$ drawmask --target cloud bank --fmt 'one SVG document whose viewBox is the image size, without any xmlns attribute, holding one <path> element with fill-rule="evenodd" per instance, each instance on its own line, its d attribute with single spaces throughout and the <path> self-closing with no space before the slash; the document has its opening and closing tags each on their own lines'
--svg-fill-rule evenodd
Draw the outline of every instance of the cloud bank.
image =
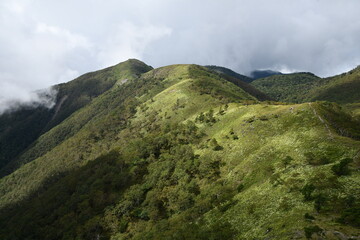
<svg viewBox="0 0 360 240">
<path fill-rule="evenodd" d="M 137 0 L 129 1 L 109 0 L 105 1 L 95 0 L 88 1 L 3 0 L 0 4 L 0 111 L 6 108 L 6 103 L 15 98 L 19 102 L 37 99 L 31 92 L 62 82 L 68 81 L 83 73 L 112 65 L 130 58 L 138 58 L 155 67 L 178 63 L 189 63 L 219 65 L 227 67 L 241 73 L 247 73 L 255 69 L 270 69 L 288 72 L 295 71 L 310 71 L 321 76 L 329 76 L 346 71 L 360 64 L 360 16 L 358 12 L 360 1 L 354 0 L 301 0 L 297 1 L 279 0 L 270 1 L 262 0 L 230 0 L 222 1 L 212 0 L 206 1 L 194 0 Z"/>
</svg>

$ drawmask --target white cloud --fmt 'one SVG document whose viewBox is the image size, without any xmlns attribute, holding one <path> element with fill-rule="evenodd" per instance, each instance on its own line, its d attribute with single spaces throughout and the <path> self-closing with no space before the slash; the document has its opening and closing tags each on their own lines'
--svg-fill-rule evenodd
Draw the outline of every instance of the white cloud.
<svg viewBox="0 0 360 240">
<path fill-rule="evenodd" d="M 146 48 L 153 42 L 157 40 L 170 35 L 171 33 L 171 29 L 167 27 L 150 25 L 140 26 L 134 24 L 130 22 L 123 22 L 115 29 L 114 33 L 109 36 L 105 41 L 103 45 L 99 46 L 99 51 L 97 56 L 100 63 L 103 67 L 109 66 L 131 58 L 135 58 L 142 59 Z"/>
<path fill-rule="evenodd" d="M 78 47 L 85 48 L 89 48 L 91 47 L 91 43 L 83 36 L 69 32 L 68 30 L 59 28 L 60 27 L 52 26 L 48 25 L 44 23 L 37 23 L 36 29 L 35 32 L 40 35 L 45 35 L 48 37 L 54 37 L 54 40 L 59 42 L 56 44 L 64 44 L 65 49 L 72 49 Z M 46 40 L 50 41 L 52 40 L 48 39 Z"/>
<path fill-rule="evenodd" d="M 128 1 L 122 0 L 92 1 L 1 0 L 0 8 L 0 101 L 6 101 L 16 94 L 19 99 L 27 100 L 29 92 L 47 87 L 56 83 L 70 80 L 80 74 L 118 63 L 129 58 L 138 58 L 155 67 L 177 63 L 215 64 L 225 66 L 242 73 L 246 73 L 254 69 L 274 69 L 310 71 L 321 76 L 330 76 L 348 70 L 360 64 L 360 16 L 358 12 L 360 0 L 301 0 L 297 1 L 279 0 L 229 0 L 225 1 L 211 0 L 205 2 L 198 0 L 138 0 Z"/>
<path fill-rule="evenodd" d="M 0 97 L 0 114 L 6 111 L 11 111 L 16 109 L 21 106 L 32 106 L 30 107 L 39 106 L 43 106 L 48 108 L 52 108 L 55 103 L 56 94 L 57 94 L 56 90 L 52 88 L 48 88 L 40 90 L 34 91 L 30 91 L 10 82 L 0 82 L 0 88 L 3 93 Z"/>
<path fill-rule="evenodd" d="M 89 55 L 91 48 L 90 42 L 84 37 L 61 28 L 43 23 L 27 15 L 27 4 L 15 1 L 10 4 L 5 5 L 7 10 L 0 10 L 0 17 L 6 21 L 0 21 L 1 36 L 0 34 L 0 112 L 4 110 L 10 103 L 32 102 L 36 101 L 45 104 L 44 99 L 39 97 L 35 90 L 40 89 L 47 88 L 56 83 L 68 81 L 77 76 L 79 73 L 69 60 L 76 51 Z"/>
</svg>

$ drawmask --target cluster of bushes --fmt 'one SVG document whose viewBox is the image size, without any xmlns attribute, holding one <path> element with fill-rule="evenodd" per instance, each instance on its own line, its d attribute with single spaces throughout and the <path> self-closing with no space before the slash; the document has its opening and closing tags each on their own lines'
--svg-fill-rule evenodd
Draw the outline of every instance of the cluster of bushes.
<svg viewBox="0 0 360 240">
<path fill-rule="evenodd" d="M 238 140 L 239 138 L 237 134 L 235 133 L 233 129 L 230 129 L 229 133 L 230 137 L 234 140 Z"/>
<path fill-rule="evenodd" d="M 316 166 L 328 164 L 330 163 L 330 159 L 329 159 L 325 156 L 317 156 L 312 152 L 306 152 L 304 155 L 307 161 L 310 165 Z"/>
<path fill-rule="evenodd" d="M 214 110 L 212 109 L 205 113 L 202 113 L 202 112 L 196 117 L 195 122 L 201 123 L 205 123 L 209 125 L 212 125 L 217 122 L 217 120 L 214 116 Z"/>
<path fill-rule="evenodd" d="M 331 171 L 332 169 L 333 173 L 337 175 L 337 176 L 348 175 L 350 174 L 349 164 L 353 161 L 351 158 L 347 158 L 343 159 L 338 163 L 332 166 Z"/>
<path fill-rule="evenodd" d="M 329 196 L 325 194 L 329 189 L 333 188 L 337 188 L 341 187 L 335 182 L 337 182 L 336 178 L 342 176 L 351 174 L 349 164 L 353 162 L 353 159 L 349 158 L 345 158 L 334 164 L 331 168 L 332 173 L 335 175 L 333 180 L 328 179 L 325 181 L 332 181 L 333 184 L 321 186 L 321 182 L 325 179 L 320 179 L 316 178 L 312 180 L 312 182 L 305 184 L 300 191 L 302 193 L 304 201 L 313 201 L 314 205 L 314 209 L 318 212 L 328 212 L 334 211 L 341 214 L 337 221 L 341 223 L 351 225 L 356 227 L 360 227 L 360 201 L 353 195 L 349 195 L 344 198 L 336 198 L 332 197 L 330 202 Z M 329 163 L 329 160 L 322 160 L 325 158 L 316 158 L 313 153 L 306 154 L 308 160 L 310 164 L 315 165 L 325 164 Z M 305 228 L 306 235 L 309 239 L 313 233 L 318 232 L 318 228 L 308 227 L 310 228 Z M 307 213 L 304 217 L 308 220 L 314 220 L 314 217 Z"/>
<path fill-rule="evenodd" d="M 181 104 L 180 99 L 177 99 L 175 104 L 172 106 L 172 110 L 175 111 L 181 108 L 185 108 L 185 103 L 184 102 L 182 103 Z"/>
</svg>

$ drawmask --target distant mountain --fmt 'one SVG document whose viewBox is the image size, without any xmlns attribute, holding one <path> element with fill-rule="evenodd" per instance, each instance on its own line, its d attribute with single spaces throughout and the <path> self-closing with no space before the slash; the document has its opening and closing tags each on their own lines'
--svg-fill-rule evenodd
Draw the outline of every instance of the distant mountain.
<svg viewBox="0 0 360 240">
<path fill-rule="evenodd" d="M 263 78 L 275 75 L 281 75 L 282 73 L 277 71 L 269 70 L 255 70 L 250 73 L 250 77 L 254 79 L 255 79 Z"/>
<path fill-rule="evenodd" d="M 20 110 L 1 117 L 1 141 L 0 156 L 13 156 L 2 169 L 8 175 L 0 177 L 0 239 L 8 240 L 17 239 L 85 239 L 177 240 L 220 239 L 354 239 L 359 236 L 360 186 L 360 121 L 339 104 L 327 102 L 314 102 L 295 104 L 275 102 L 261 91 L 238 78 L 197 65 L 179 64 L 154 69 L 137 60 L 130 60 L 107 69 L 84 75 L 73 81 L 60 85 L 56 106 L 51 111 L 39 108 Z M 323 87 L 313 93 L 325 93 L 321 96 L 333 96 L 331 84 L 335 78 L 335 86 L 346 89 L 343 84 L 356 82 L 357 71 L 325 80 L 308 73 L 274 76 L 254 81 L 271 93 L 284 91 L 289 94 L 279 96 L 294 101 L 290 93 L 300 96 L 308 86 Z M 352 99 L 356 99 L 357 92 L 349 90 Z"/>
<path fill-rule="evenodd" d="M 335 102 L 343 104 L 346 103 L 355 103 L 360 102 L 360 67 L 358 67 L 346 73 L 345 73 L 332 77 L 324 78 L 320 78 L 311 73 L 297 73 L 278 75 L 268 77 L 255 80 L 250 84 L 252 85 L 274 99 L 278 101 L 298 103 L 321 100 Z"/>
<path fill-rule="evenodd" d="M 216 72 L 230 76 L 238 79 L 244 82 L 249 83 L 253 81 L 253 79 L 249 77 L 238 73 L 228 68 L 222 67 L 220 66 L 210 65 L 205 66 L 205 67 Z"/>
<path fill-rule="evenodd" d="M 251 85 L 265 93 L 269 96 L 278 101 L 286 102 L 299 103 L 304 102 L 305 98 L 310 90 L 313 88 L 315 83 L 320 80 L 320 78 L 311 73 L 293 73 L 291 74 L 274 75 L 254 80 Z"/>
</svg>

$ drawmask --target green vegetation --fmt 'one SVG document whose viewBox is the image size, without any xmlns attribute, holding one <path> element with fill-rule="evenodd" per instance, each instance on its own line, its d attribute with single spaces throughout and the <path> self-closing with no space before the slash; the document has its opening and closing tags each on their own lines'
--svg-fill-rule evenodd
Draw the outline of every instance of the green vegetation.
<svg viewBox="0 0 360 240">
<path fill-rule="evenodd" d="M 9 239 L 205 239 L 304 239 L 322 236 L 335 236 L 336 231 L 347 237 L 359 236 L 360 182 L 360 142 L 358 136 L 360 123 L 347 109 L 334 103 L 318 102 L 292 105 L 272 102 L 262 102 L 246 88 L 229 80 L 229 77 L 196 65 L 171 65 L 128 77 L 129 81 L 114 85 L 39 137 L 36 142 L 19 156 L 23 164 L 15 171 L 0 179 L 0 239 Z"/>
<path fill-rule="evenodd" d="M 256 79 L 263 78 L 275 75 L 282 75 L 282 73 L 277 71 L 269 70 L 254 70 L 256 71 L 252 71 L 250 75 L 252 78 L 256 80 Z"/>
<path fill-rule="evenodd" d="M 217 73 L 222 77 L 228 81 L 236 85 L 244 90 L 248 93 L 255 97 L 260 101 L 271 100 L 275 99 L 276 98 L 272 98 L 252 86 L 253 85 L 248 84 L 254 80 L 250 78 L 239 74 L 234 72 L 231 70 L 226 68 L 215 66 L 205 66 L 209 69 Z"/>
<path fill-rule="evenodd" d="M 9 174 L 25 162 L 28 162 L 40 156 L 50 148 L 37 149 L 38 144 L 35 141 L 39 136 L 59 124 L 73 113 L 89 104 L 96 97 L 110 89 L 116 82 L 120 82 L 125 79 L 131 79 L 138 75 L 151 70 L 151 67 L 135 59 L 130 60 L 102 70 L 85 74 L 74 80 L 67 83 L 57 85 L 53 88 L 58 92 L 56 98 L 56 104 L 54 108 L 50 110 L 44 107 L 33 108 L 25 107 L 19 109 L 14 112 L 7 113 L 0 116 L 0 176 Z M 58 129 L 60 136 L 56 139 L 51 137 L 45 140 L 48 142 L 49 147 L 53 147 L 70 136 L 76 131 L 83 126 L 84 122 L 94 116 L 94 114 L 88 116 L 87 120 L 83 120 L 83 123 L 71 124 L 64 128 Z M 28 152 L 25 158 L 20 155 L 28 148 Z"/>
<path fill-rule="evenodd" d="M 336 102 L 341 104 L 348 103 L 360 103 L 360 67 L 358 67 L 346 73 L 332 77 L 321 79 L 309 93 L 308 98 L 310 101 L 319 100 Z"/>
<path fill-rule="evenodd" d="M 304 98 L 317 80 L 320 78 L 310 73 L 292 73 L 294 74 L 273 75 L 265 78 L 261 78 L 253 81 L 251 84 L 258 89 L 265 93 L 272 98 L 278 101 L 286 102 L 299 103 L 304 102 L 305 98 Z"/>
<path fill-rule="evenodd" d="M 29 145 L 37 139 L 41 133 L 42 130 L 51 119 L 51 110 L 41 106 L 36 108 L 28 108 L 24 107 L 14 112 L 9 112 L 5 113 L 0 116 L 0 172 L 0 176 L 5 174 L 1 169 L 3 168 L 17 156 L 21 152 L 26 149 Z"/>
<path fill-rule="evenodd" d="M 349 158 L 345 158 L 347 159 L 342 159 L 339 163 L 332 166 L 332 170 L 336 175 L 340 176 L 344 175 L 348 175 L 350 172 L 350 170 L 348 166 L 353 160 Z"/>
<path fill-rule="evenodd" d="M 212 65 L 208 65 L 204 67 L 221 74 L 235 78 L 236 78 L 244 82 L 249 83 L 253 81 L 253 79 L 244 75 L 238 74 L 240 73 L 235 72 L 232 70 L 224 67 Z"/>
<path fill-rule="evenodd" d="M 309 239 L 311 239 L 314 234 L 317 234 L 322 232 L 322 230 L 319 226 L 315 225 L 316 226 L 305 227 L 304 229 L 306 238 Z"/>
<path fill-rule="evenodd" d="M 343 104 L 347 103 L 350 104 L 355 104 L 360 102 L 360 66 L 346 73 L 334 77 L 324 78 L 320 78 L 310 73 L 296 73 L 280 75 L 275 75 L 254 80 L 251 84 L 252 85 L 277 101 L 299 103 L 321 100 L 335 102 Z"/>
</svg>

